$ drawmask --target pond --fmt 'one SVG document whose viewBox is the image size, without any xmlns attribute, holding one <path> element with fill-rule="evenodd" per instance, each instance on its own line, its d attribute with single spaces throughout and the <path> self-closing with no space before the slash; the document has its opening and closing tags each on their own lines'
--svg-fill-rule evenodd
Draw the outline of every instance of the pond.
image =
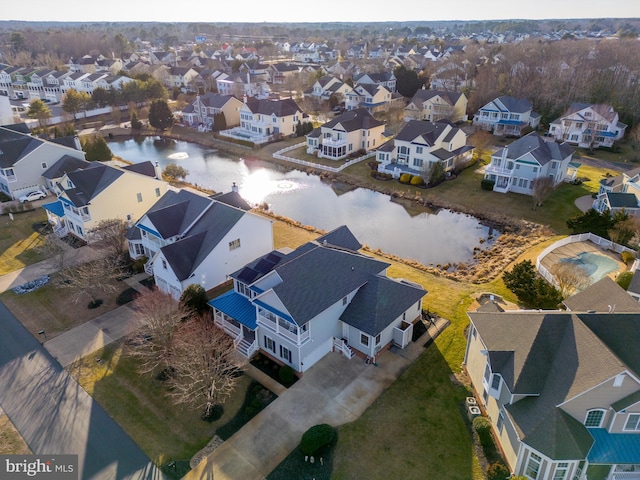
<svg viewBox="0 0 640 480">
<path fill-rule="evenodd" d="M 464 262 L 472 260 L 474 248 L 487 248 L 499 234 L 472 216 L 441 209 L 436 212 L 394 199 L 387 195 L 361 188 L 354 188 L 343 184 L 323 182 L 319 177 L 297 170 L 288 171 L 282 167 L 268 162 L 231 157 L 220 152 L 187 142 L 167 140 L 156 137 L 114 139 L 108 143 L 114 155 L 135 163 L 147 160 L 158 161 L 162 169 L 172 163 L 180 165 L 189 171 L 188 182 L 220 192 L 228 192 L 235 181 L 242 196 L 253 205 L 267 202 L 272 212 L 324 230 L 330 230 L 344 224 L 352 230 L 360 242 L 373 248 L 428 265 Z"/>
</svg>

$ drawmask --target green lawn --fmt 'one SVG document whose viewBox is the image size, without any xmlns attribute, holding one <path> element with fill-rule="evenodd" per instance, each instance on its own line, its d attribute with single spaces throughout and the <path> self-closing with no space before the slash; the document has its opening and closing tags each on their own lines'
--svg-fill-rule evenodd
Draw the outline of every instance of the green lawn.
<svg viewBox="0 0 640 480">
<path fill-rule="evenodd" d="M 37 262 L 45 258 L 45 253 L 42 247 L 43 243 L 43 236 L 36 232 L 32 226 L 36 223 L 47 221 L 45 210 L 39 208 L 33 211 L 13 214 L 13 220 L 7 215 L 0 215 L 0 276 Z"/>
<path fill-rule="evenodd" d="M 149 376 L 139 375 L 135 367 L 135 360 L 123 353 L 122 343 L 114 343 L 68 367 L 69 372 L 79 383 L 124 429 L 151 459 L 158 465 L 174 460 L 188 460 L 211 440 L 217 428 L 232 419 L 241 407 L 251 379 L 242 375 L 236 392 L 225 402 L 223 416 L 215 422 L 209 423 L 201 420 L 199 410 L 172 404 L 162 382 Z"/>
<path fill-rule="evenodd" d="M 505 194 L 482 190 L 480 184 L 483 175 L 477 172 L 477 167 L 472 167 L 465 170 L 455 179 L 446 181 L 434 188 L 423 189 L 401 184 L 395 180 L 385 181 L 374 179 L 369 175 L 370 168 L 365 162 L 347 168 L 344 172 L 353 179 L 359 179 L 364 185 L 390 194 L 394 192 L 425 197 L 437 205 L 464 211 L 471 214 L 499 214 L 518 219 L 522 219 L 549 226 L 556 234 L 567 234 L 566 220 L 580 212 L 573 202 L 578 198 L 598 191 L 600 180 L 613 171 L 589 166 L 581 166 L 578 175 L 589 179 L 580 185 L 563 184 L 539 207 L 534 210 L 532 197 L 513 193 Z"/>
</svg>

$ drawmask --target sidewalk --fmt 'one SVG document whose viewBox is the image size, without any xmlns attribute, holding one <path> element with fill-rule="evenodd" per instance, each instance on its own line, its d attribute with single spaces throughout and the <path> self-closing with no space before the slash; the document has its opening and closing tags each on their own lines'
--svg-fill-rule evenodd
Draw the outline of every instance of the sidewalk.
<svg viewBox="0 0 640 480">
<path fill-rule="evenodd" d="M 0 293 L 1 293 L 30 281 L 34 280 L 44 275 L 55 273 L 59 268 L 59 264 L 53 259 L 47 259 L 1 276 L 0 277 Z M 76 265 L 94 260 L 100 257 L 99 251 L 88 245 L 75 249 L 61 242 L 60 242 L 64 249 L 64 265 Z"/>
</svg>

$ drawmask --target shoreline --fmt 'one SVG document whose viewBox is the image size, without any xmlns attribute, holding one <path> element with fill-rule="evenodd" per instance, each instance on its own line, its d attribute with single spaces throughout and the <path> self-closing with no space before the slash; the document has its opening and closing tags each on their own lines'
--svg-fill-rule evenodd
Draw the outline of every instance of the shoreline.
<svg viewBox="0 0 640 480">
<path fill-rule="evenodd" d="M 443 208 L 455 212 L 473 216 L 490 227 L 499 231 L 500 235 L 489 249 L 475 248 L 471 261 L 440 265 L 426 265 L 416 260 L 406 259 L 365 245 L 362 250 L 382 257 L 411 266 L 425 272 L 453 280 L 478 284 L 492 281 L 525 251 L 555 235 L 547 226 L 521 219 L 517 219 L 500 214 L 472 210 L 447 202 L 439 201 L 431 194 L 424 195 L 408 194 L 383 188 L 372 188 L 372 185 L 360 181 L 352 175 L 341 173 L 332 173 L 310 167 L 301 168 L 296 164 L 273 158 L 272 153 L 282 148 L 281 142 L 269 144 L 259 149 L 252 149 L 211 138 L 203 138 L 203 135 L 186 127 L 177 127 L 186 130 L 187 135 L 176 132 L 160 132 L 142 131 L 135 135 L 128 129 L 120 128 L 106 129 L 99 133 L 108 138 L 145 136 L 165 138 L 192 143 L 208 148 L 215 148 L 225 153 L 245 157 L 252 157 L 291 170 L 299 170 L 316 175 L 325 180 L 371 190 L 396 198 L 407 200 L 420 207 L 437 210 Z M 260 212 L 280 221 L 321 234 L 326 232 L 313 226 L 307 226 L 295 220 L 258 208 Z M 192 185 L 182 182 L 176 186 Z"/>
</svg>

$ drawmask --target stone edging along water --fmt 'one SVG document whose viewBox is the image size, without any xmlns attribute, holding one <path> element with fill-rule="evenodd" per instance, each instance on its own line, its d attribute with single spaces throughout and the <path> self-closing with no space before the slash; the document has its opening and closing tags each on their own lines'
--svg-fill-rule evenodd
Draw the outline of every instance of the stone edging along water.
<svg viewBox="0 0 640 480">
<path fill-rule="evenodd" d="M 498 276 L 508 265 L 516 260 L 520 255 L 533 246 L 551 237 L 553 233 L 546 226 L 525 220 L 512 218 L 502 214 L 467 208 L 451 203 L 442 201 L 433 195 L 420 195 L 394 191 L 388 188 L 376 188 L 372 185 L 345 174 L 328 172 L 319 167 L 315 168 L 307 166 L 305 171 L 319 176 L 325 180 L 347 184 L 355 187 L 368 189 L 397 198 L 409 200 L 417 205 L 437 209 L 443 208 L 459 213 L 471 215 L 490 225 L 501 233 L 490 249 L 474 249 L 473 260 L 453 264 L 435 265 L 425 265 L 417 261 L 403 258 L 365 246 L 363 250 L 411 266 L 424 272 L 458 281 L 470 282 L 475 284 L 489 282 Z M 214 147 L 226 152 L 246 156 L 247 152 L 246 147 L 235 150 L 229 142 L 218 142 L 214 137 L 204 137 L 196 132 L 188 131 L 189 135 L 181 135 L 173 131 L 161 133 L 143 130 L 139 135 L 146 136 L 156 136 L 193 143 L 210 148 Z M 253 151 L 258 159 L 294 169 L 289 161 L 277 159 L 267 152 L 260 154 L 269 145 Z M 265 214 L 294 226 L 301 227 L 320 234 L 327 233 L 314 227 L 306 226 L 292 219 L 262 210 Z M 104 136 L 132 136 L 130 130 L 121 128 L 101 131 Z"/>
</svg>

